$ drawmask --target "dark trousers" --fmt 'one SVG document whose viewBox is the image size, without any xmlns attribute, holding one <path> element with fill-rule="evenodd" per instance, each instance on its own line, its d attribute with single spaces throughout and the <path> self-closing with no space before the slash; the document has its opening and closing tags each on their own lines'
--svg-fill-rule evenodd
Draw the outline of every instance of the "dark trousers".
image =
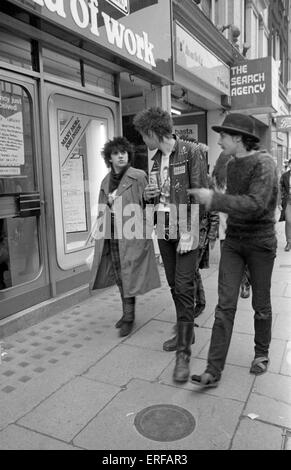
<svg viewBox="0 0 291 470">
<path fill-rule="evenodd" d="M 231 339 L 241 282 L 246 265 L 248 266 L 252 288 L 252 305 L 255 313 L 254 317 L 255 339 L 255 357 L 268 357 L 269 347 L 271 339 L 272 313 L 270 295 L 272 271 L 276 254 L 277 242 L 275 237 L 266 241 L 238 240 L 227 237 L 223 245 L 219 267 L 218 292 L 218 304 L 215 310 L 215 317 L 208 356 L 208 365 L 206 371 L 219 378 L 224 367 Z"/>
<path fill-rule="evenodd" d="M 177 321 L 188 322 L 194 322 L 194 279 L 197 256 L 197 249 L 181 255 L 177 253 L 178 240 L 171 240 L 167 241 L 162 239 L 158 239 L 158 243 L 164 266 L 166 276 L 168 284 L 171 290 L 172 296 L 175 304 L 176 310 Z"/>
</svg>

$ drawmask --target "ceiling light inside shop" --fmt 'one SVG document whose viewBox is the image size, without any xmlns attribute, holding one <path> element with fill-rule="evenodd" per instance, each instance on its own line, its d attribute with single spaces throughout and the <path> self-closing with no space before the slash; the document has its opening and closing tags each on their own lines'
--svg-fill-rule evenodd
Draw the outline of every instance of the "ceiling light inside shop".
<svg viewBox="0 0 291 470">
<path fill-rule="evenodd" d="M 182 114 L 181 111 L 178 110 L 174 108 L 171 108 L 171 113 L 177 115 L 181 115 Z"/>
</svg>

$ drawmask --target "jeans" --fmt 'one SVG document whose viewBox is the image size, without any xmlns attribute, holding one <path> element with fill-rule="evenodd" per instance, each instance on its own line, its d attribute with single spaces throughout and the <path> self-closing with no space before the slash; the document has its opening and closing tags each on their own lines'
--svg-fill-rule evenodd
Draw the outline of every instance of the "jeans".
<svg viewBox="0 0 291 470">
<path fill-rule="evenodd" d="M 276 255 L 277 241 L 275 237 L 264 241 L 246 239 L 235 240 L 228 236 L 223 245 L 219 267 L 218 292 L 218 304 L 215 310 L 215 317 L 208 356 L 208 363 L 206 371 L 219 379 L 225 363 L 230 343 L 241 283 L 246 265 L 248 266 L 252 288 L 252 306 L 255 312 L 254 319 L 255 339 L 255 357 L 268 357 L 269 347 L 271 340 L 272 314 L 270 294 L 273 266 Z"/>
<path fill-rule="evenodd" d="M 182 254 L 177 253 L 178 240 L 167 240 L 159 239 L 158 242 L 168 284 L 171 290 L 172 296 L 175 304 L 176 310 L 177 321 L 186 322 L 194 322 L 194 282 L 195 270 L 198 253 L 197 249 L 181 255 Z"/>
</svg>

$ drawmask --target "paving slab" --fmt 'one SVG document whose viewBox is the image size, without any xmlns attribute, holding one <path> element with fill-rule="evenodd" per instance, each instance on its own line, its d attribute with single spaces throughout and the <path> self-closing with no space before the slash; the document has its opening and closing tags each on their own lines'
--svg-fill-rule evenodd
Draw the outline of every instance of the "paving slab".
<svg viewBox="0 0 291 470">
<path fill-rule="evenodd" d="M 291 300 L 290 298 L 286 298 L 275 295 L 273 295 L 272 298 L 272 309 L 274 313 L 284 314 L 289 316 L 291 311 Z"/>
<path fill-rule="evenodd" d="M 139 380 L 134 380 L 129 384 L 128 388 L 118 395 L 74 438 L 73 443 L 78 446 L 88 449 L 108 449 L 113 450 L 120 449 L 143 450 L 154 449 L 158 450 L 201 449 L 228 449 L 243 406 L 240 402 L 204 395 L 193 394 L 186 390 L 157 383 L 150 383 Z M 196 427 L 190 435 L 182 439 L 170 442 L 162 442 L 146 438 L 139 433 L 134 425 L 135 416 L 143 409 L 157 404 L 167 404 L 182 407 L 192 414 L 196 422 Z"/>
<path fill-rule="evenodd" d="M 282 428 L 263 423 L 246 417 L 242 419 L 237 429 L 232 443 L 231 450 L 281 450 L 283 436 L 283 432 Z"/>
<path fill-rule="evenodd" d="M 157 351 L 163 351 L 162 347 L 164 342 L 172 336 L 173 336 L 172 332 L 173 324 L 168 322 L 159 321 L 154 319 L 150 321 L 140 330 L 135 333 L 135 334 L 128 337 L 124 340 L 124 344 L 128 344 L 130 345 Z"/>
<path fill-rule="evenodd" d="M 254 357 L 254 336 L 246 334 L 238 333 L 234 332 L 231 341 L 226 361 L 227 364 L 250 368 L 250 365 Z M 270 350 L 270 354 L 271 362 L 269 368 L 270 371 L 279 373 L 283 359 L 286 345 L 284 340 L 273 339 L 271 343 Z M 199 356 L 201 358 L 206 359 L 208 354 L 209 344 L 207 344 L 200 353 Z"/>
<path fill-rule="evenodd" d="M 252 393 L 249 399 L 246 407 L 244 411 L 244 415 L 247 415 L 251 413 L 258 415 L 258 420 L 275 425 L 282 427 L 291 428 L 291 408 L 290 404 L 284 403 L 271 398 L 254 393 Z"/>
<path fill-rule="evenodd" d="M 102 382 L 109 383 L 121 386 L 125 385 L 134 378 L 138 378 L 152 381 L 156 380 L 172 359 L 172 356 L 164 352 L 147 350 L 126 344 L 122 344 L 113 350 L 95 365 L 88 370 L 83 376 L 83 377 Z"/>
<path fill-rule="evenodd" d="M 78 448 L 61 441 L 57 440 L 45 435 L 37 433 L 25 428 L 21 427 L 17 425 L 11 425 L 4 430 L 0 432 L 0 450 L 78 450 Z"/>
<path fill-rule="evenodd" d="M 286 347 L 282 363 L 280 371 L 281 374 L 284 375 L 291 376 L 291 343 L 289 340 L 286 344 Z"/>
<path fill-rule="evenodd" d="M 286 376 L 285 376 L 268 372 L 261 376 L 257 376 L 256 379 L 253 390 L 253 392 L 266 397 L 272 398 L 280 402 L 285 403 L 291 405 L 291 378 Z M 291 407 L 290 410 L 291 413 Z"/>
<path fill-rule="evenodd" d="M 79 431 L 86 426 L 89 421 L 117 394 L 120 392 L 120 387 L 96 382 L 82 377 L 78 377 L 62 387 L 53 394 L 24 417 L 18 421 L 19 424 L 31 429 L 65 441 L 69 443 Z"/>
<path fill-rule="evenodd" d="M 174 362 L 165 369 L 165 370 L 160 377 L 160 382 L 169 385 L 178 386 L 191 391 L 196 394 L 208 394 L 213 396 L 235 400 L 243 402 L 247 401 L 249 395 L 251 391 L 254 381 L 254 377 L 250 374 L 246 368 L 236 366 L 226 365 L 220 384 L 217 388 L 201 389 L 190 382 L 190 381 L 180 385 L 174 384 L 172 377 Z M 193 357 L 190 364 L 191 370 L 191 374 L 197 374 L 198 375 L 204 372 L 207 364 L 205 360 L 198 359 Z"/>
<path fill-rule="evenodd" d="M 289 284 L 286 287 L 285 285 L 285 289 L 283 295 L 283 296 L 288 298 L 291 299 L 291 283 L 287 283 Z"/>
<path fill-rule="evenodd" d="M 275 338 L 287 340 L 291 338 L 291 309 L 290 311 L 290 316 L 287 316 L 283 314 L 278 314 L 275 322 L 272 329 L 272 338 Z"/>
</svg>

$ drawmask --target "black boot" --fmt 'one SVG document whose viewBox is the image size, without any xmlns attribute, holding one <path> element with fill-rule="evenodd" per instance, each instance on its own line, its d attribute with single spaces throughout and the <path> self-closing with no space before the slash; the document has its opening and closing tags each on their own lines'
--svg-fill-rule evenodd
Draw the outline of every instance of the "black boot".
<svg viewBox="0 0 291 470">
<path fill-rule="evenodd" d="M 120 327 L 119 334 L 122 338 L 130 334 L 132 330 L 134 325 L 135 315 L 135 297 L 130 297 L 132 298 L 124 298 L 122 299 L 123 305 L 123 313 L 122 322 Z"/>
<path fill-rule="evenodd" d="M 177 341 L 176 362 L 173 374 L 173 380 L 176 382 L 185 382 L 188 380 L 190 372 L 191 345 L 194 341 L 194 335 L 193 322 L 177 322 Z"/>
<path fill-rule="evenodd" d="M 168 352 L 175 351 L 176 351 L 177 347 L 177 325 L 176 323 L 173 329 L 173 333 L 175 333 L 175 335 L 171 338 L 163 343 L 163 350 Z M 194 344 L 194 330 L 193 333 L 193 337 L 192 344 Z M 197 324 L 196 326 L 198 326 Z"/>
<path fill-rule="evenodd" d="M 116 328 L 118 329 L 121 328 L 123 321 L 124 317 L 123 316 L 116 322 L 115 327 Z"/>
</svg>

